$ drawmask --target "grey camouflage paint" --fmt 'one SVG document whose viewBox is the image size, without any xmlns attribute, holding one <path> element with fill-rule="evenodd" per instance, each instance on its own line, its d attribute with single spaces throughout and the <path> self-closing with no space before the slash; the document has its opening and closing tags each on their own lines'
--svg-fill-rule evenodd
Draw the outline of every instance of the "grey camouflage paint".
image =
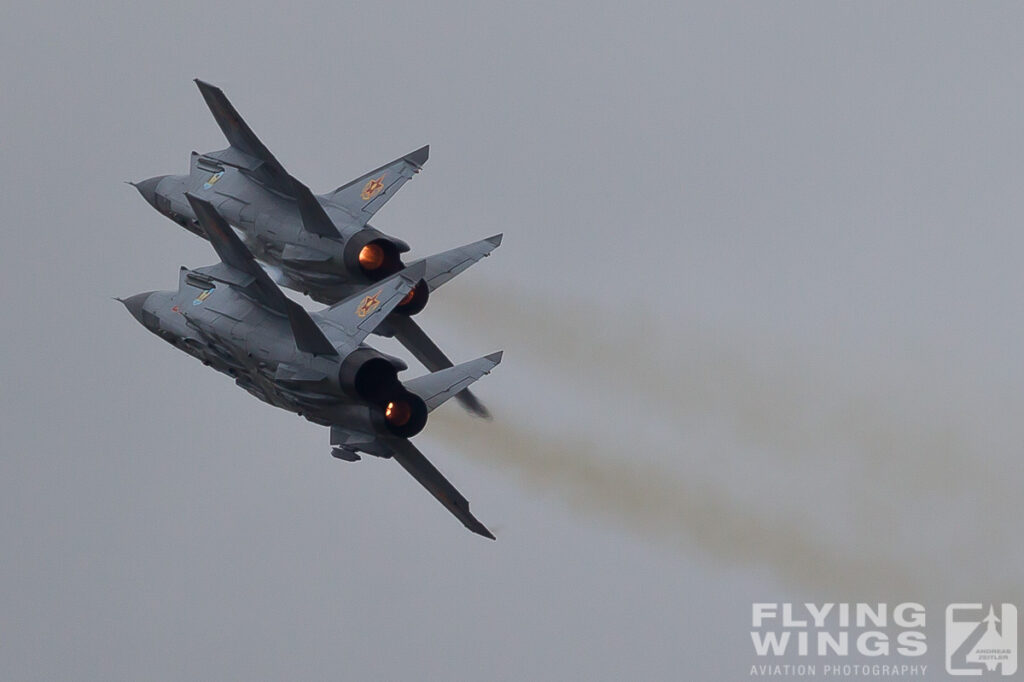
<svg viewBox="0 0 1024 682">
<path fill-rule="evenodd" d="M 209 201 L 190 195 L 185 195 L 198 225 L 221 257 L 221 263 L 196 269 L 180 268 L 177 291 L 144 292 L 122 300 L 132 315 L 150 331 L 214 369 L 233 378 L 236 384 L 261 400 L 331 428 L 332 455 L 342 460 L 358 461 L 360 452 L 397 460 L 472 532 L 494 539 L 493 534 L 470 513 L 468 502 L 408 439 L 425 427 L 427 414 L 499 364 L 499 352 L 402 383 L 396 375 L 408 367 L 399 359 L 381 353 L 362 342 L 426 276 L 428 261 L 419 261 L 321 312 L 310 314 L 281 292 Z"/>
</svg>

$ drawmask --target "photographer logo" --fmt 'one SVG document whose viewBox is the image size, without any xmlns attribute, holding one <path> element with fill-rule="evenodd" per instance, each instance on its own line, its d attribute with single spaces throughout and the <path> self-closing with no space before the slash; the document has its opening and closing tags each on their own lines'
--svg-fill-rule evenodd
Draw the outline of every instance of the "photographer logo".
<svg viewBox="0 0 1024 682">
<path fill-rule="evenodd" d="M 946 610 L 946 670 L 950 675 L 959 676 L 1001 675 L 1006 676 L 1014 675 L 1017 671 L 1018 615 L 1016 607 L 1011 604 L 989 605 L 978 603 L 950 604 Z"/>
</svg>

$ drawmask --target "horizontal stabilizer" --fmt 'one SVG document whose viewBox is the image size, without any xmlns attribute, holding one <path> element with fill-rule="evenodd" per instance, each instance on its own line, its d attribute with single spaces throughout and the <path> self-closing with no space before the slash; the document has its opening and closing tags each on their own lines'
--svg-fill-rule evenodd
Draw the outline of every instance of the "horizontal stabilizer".
<svg viewBox="0 0 1024 682">
<path fill-rule="evenodd" d="M 302 351 L 318 355 L 337 355 L 337 351 L 314 321 L 302 307 L 284 295 L 282 291 L 256 262 L 251 253 L 210 203 L 191 194 L 185 194 L 200 224 L 224 265 L 252 278 L 252 284 L 237 287 L 265 307 L 287 317 L 289 321 L 297 347 Z"/>
<path fill-rule="evenodd" d="M 447 356 L 422 329 L 413 317 L 402 315 L 394 315 L 387 320 L 386 325 L 390 334 L 404 346 L 424 367 L 433 372 L 453 367 L 453 363 Z M 471 413 L 480 418 L 489 419 L 490 415 L 485 405 L 467 388 L 456 394 L 455 399 Z"/>
<path fill-rule="evenodd" d="M 423 277 L 425 267 L 422 262 L 410 266 L 387 279 L 374 284 L 355 295 L 317 314 L 317 317 L 336 333 L 328 332 L 339 344 L 343 342 L 356 345 L 362 342 L 404 298 Z"/>
<path fill-rule="evenodd" d="M 429 155 L 428 145 L 380 167 L 323 196 L 327 201 L 342 208 L 354 218 L 359 226 L 364 225 L 425 163 Z"/>
<path fill-rule="evenodd" d="M 489 355 L 445 369 L 422 376 L 404 383 L 405 388 L 423 399 L 429 412 L 435 409 L 448 400 L 488 373 L 501 362 L 503 352 L 499 351 Z"/>
<path fill-rule="evenodd" d="M 430 461 L 407 439 L 389 438 L 385 441 L 391 448 L 393 458 L 405 469 L 472 532 L 493 540 L 495 537 L 470 511 L 468 502 Z"/>
<path fill-rule="evenodd" d="M 428 288 L 432 292 L 489 254 L 501 244 L 503 235 L 499 234 L 488 238 L 425 258 L 426 270 L 424 278 Z"/>
</svg>

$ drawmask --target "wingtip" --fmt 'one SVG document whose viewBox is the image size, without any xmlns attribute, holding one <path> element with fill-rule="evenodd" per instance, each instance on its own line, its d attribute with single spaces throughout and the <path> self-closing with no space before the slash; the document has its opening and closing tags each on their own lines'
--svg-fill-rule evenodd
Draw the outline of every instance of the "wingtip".
<svg viewBox="0 0 1024 682">
<path fill-rule="evenodd" d="M 474 518 L 472 524 L 466 524 L 466 527 L 472 532 L 481 536 L 492 540 L 496 540 L 496 537 L 484 525 Z"/>
<path fill-rule="evenodd" d="M 503 237 L 503 233 L 500 233 L 488 238 L 485 240 L 493 245 L 496 249 L 502 242 Z"/>
<path fill-rule="evenodd" d="M 498 351 L 484 357 L 495 365 L 500 363 L 502 359 L 503 355 L 503 349 Z"/>
<path fill-rule="evenodd" d="M 194 82 L 197 86 L 204 98 L 211 96 L 215 97 L 222 92 L 219 87 L 208 82 L 202 80 L 198 78 L 193 78 Z"/>
<path fill-rule="evenodd" d="M 418 167 L 421 167 L 425 164 L 429 157 L 429 151 L 430 145 L 428 144 L 410 153 L 404 157 L 405 160 Z"/>
</svg>

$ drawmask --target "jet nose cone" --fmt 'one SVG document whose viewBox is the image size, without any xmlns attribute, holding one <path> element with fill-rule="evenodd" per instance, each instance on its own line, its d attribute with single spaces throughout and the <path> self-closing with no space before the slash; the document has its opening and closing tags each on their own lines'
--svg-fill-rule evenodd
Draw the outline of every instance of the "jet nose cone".
<svg viewBox="0 0 1024 682">
<path fill-rule="evenodd" d="M 154 177 L 135 183 L 131 183 L 139 192 L 148 203 L 155 208 L 157 208 L 156 201 L 156 190 L 159 183 L 167 176 L 163 175 Z"/>
<path fill-rule="evenodd" d="M 143 308 L 146 301 L 154 292 L 150 291 L 134 295 L 125 299 L 117 299 L 122 302 L 135 319 L 144 325 L 143 314 Z"/>
</svg>

